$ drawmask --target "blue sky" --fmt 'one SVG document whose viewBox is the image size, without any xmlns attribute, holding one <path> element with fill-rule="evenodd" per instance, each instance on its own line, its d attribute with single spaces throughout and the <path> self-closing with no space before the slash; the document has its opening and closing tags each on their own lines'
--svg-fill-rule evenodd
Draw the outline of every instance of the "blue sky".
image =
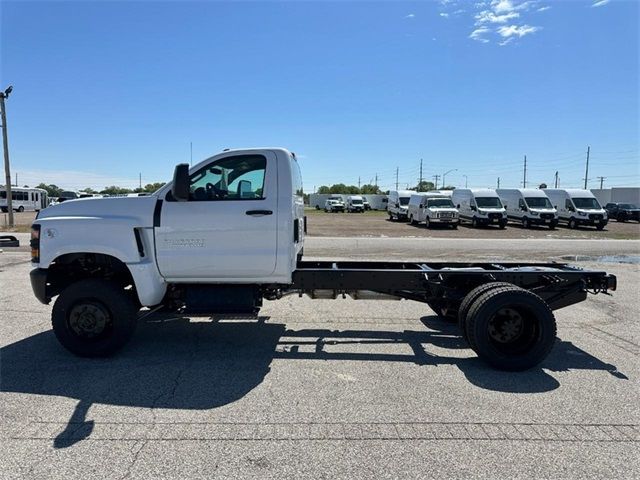
<svg viewBox="0 0 640 480">
<path fill-rule="evenodd" d="M 174 164 L 189 160 L 189 142 L 193 142 L 194 163 L 227 147 L 284 146 L 299 154 L 306 191 L 323 184 L 369 182 L 377 175 L 383 189 L 393 187 L 398 166 L 400 185 L 416 184 L 421 157 L 426 178 L 453 169 L 446 182 L 462 187 L 466 175 L 470 186 L 492 186 L 500 176 L 502 186 L 518 186 L 522 179 L 522 157 L 527 154 L 530 183 L 551 182 L 558 169 L 561 186 L 581 186 L 587 145 L 591 145 L 590 187 L 596 187 L 600 175 L 607 177 L 605 186 L 640 185 L 638 62 L 639 1 L 570 1 L 446 0 L 429 2 L 148 2 L 1 2 L 1 86 L 14 85 L 14 91 L 7 104 L 12 166 L 22 184 L 50 182 L 69 188 L 137 185 L 139 171 L 144 183 L 170 179 Z"/>
</svg>

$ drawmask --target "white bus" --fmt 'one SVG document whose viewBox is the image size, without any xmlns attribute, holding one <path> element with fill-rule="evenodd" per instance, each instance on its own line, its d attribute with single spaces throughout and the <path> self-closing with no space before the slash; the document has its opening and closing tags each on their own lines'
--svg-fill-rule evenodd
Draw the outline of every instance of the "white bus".
<svg viewBox="0 0 640 480">
<path fill-rule="evenodd" d="M 12 206 L 13 210 L 18 212 L 29 211 L 40 211 L 48 206 L 48 196 L 45 190 L 37 188 L 29 188 L 11 187 Z M 0 210 L 5 214 L 8 210 L 8 205 L 6 187 L 0 185 Z"/>
</svg>

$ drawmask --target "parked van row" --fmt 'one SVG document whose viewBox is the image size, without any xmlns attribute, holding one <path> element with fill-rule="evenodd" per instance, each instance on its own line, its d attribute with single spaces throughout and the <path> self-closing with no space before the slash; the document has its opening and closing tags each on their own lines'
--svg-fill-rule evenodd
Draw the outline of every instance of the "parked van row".
<svg viewBox="0 0 640 480">
<path fill-rule="evenodd" d="M 331 196 L 325 201 L 324 208 L 324 212 L 344 212 L 345 210 L 350 213 L 362 213 L 367 210 L 371 209 L 369 203 L 365 197 L 358 195 L 354 195 L 348 196 L 346 202 L 343 199 L 339 194 L 335 196 Z"/>
<path fill-rule="evenodd" d="M 391 220 L 409 221 L 412 225 L 424 223 L 427 227 L 436 224 L 446 224 L 455 229 L 461 222 L 469 223 L 472 227 L 493 226 L 504 229 L 509 222 L 516 223 L 525 228 L 536 226 L 545 226 L 553 230 L 561 223 L 572 229 L 582 226 L 592 226 L 601 231 L 608 222 L 607 212 L 589 190 L 570 189 L 456 189 L 452 191 L 435 191 L 423 193 L 408 191 L 391 191 L 389 195 L 388 215 Z"/>
</svg>

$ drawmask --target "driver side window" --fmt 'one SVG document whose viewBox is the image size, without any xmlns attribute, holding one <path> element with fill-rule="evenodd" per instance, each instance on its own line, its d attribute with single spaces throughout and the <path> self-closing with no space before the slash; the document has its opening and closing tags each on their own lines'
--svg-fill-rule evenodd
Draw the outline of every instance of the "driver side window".
<svg viewBox="0 0 640 480">
<path fill-rule="evenodd" d="M 209 164 L 190 176 L 190 188 L 189 201 L 251 200 L 264 199 L 264 183 L 266 167 L 266 158 L 261 155 L 240 155 L 223 158 Z"/>
</svg>

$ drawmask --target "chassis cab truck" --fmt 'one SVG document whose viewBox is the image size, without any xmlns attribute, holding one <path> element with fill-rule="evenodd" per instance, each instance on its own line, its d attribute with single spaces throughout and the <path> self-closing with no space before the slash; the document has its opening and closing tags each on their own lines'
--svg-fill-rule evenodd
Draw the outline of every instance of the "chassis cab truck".
<svg viewBox="0 0 640 480">
<path fill-rule="evenodd" d="M 587 271 L 556 263 L 477 263 L 358 261 L 306 261 L 301 258 L 306 234 L 300 169 L 293 153 L 277 148 L 226 151 L 189 168 L 188 164 L 177 165 L 172 181 L 149 197 L 89 198 L 63 203 L 41 211 L 32 227 L 31 248 L 33 268 L 30 274 L 34 294 L 44 305 L 55 299 L 51 316 L 53 330 L 60 343 L 74 354 L 87 357 L 109 356 L 124 346 L 133 334 L 138 320 L 158 310 L 199 317 L 225 313 L 255 317 L 264 300 L 274 301 L 291 294 L 324 300 L 349 296 L 355 299 L 408 299 L 428 304 L 441 317 L 458 323 L 462 335 L 482 360 L 499 369 L 522 370 L 540 363 L 547 355 L 555 343 L 556 325 L 553 311 L 584 300 L 588 291 L 595 293 L 616 289 L 616 278 L 601 271 Z"/>
</svg>

